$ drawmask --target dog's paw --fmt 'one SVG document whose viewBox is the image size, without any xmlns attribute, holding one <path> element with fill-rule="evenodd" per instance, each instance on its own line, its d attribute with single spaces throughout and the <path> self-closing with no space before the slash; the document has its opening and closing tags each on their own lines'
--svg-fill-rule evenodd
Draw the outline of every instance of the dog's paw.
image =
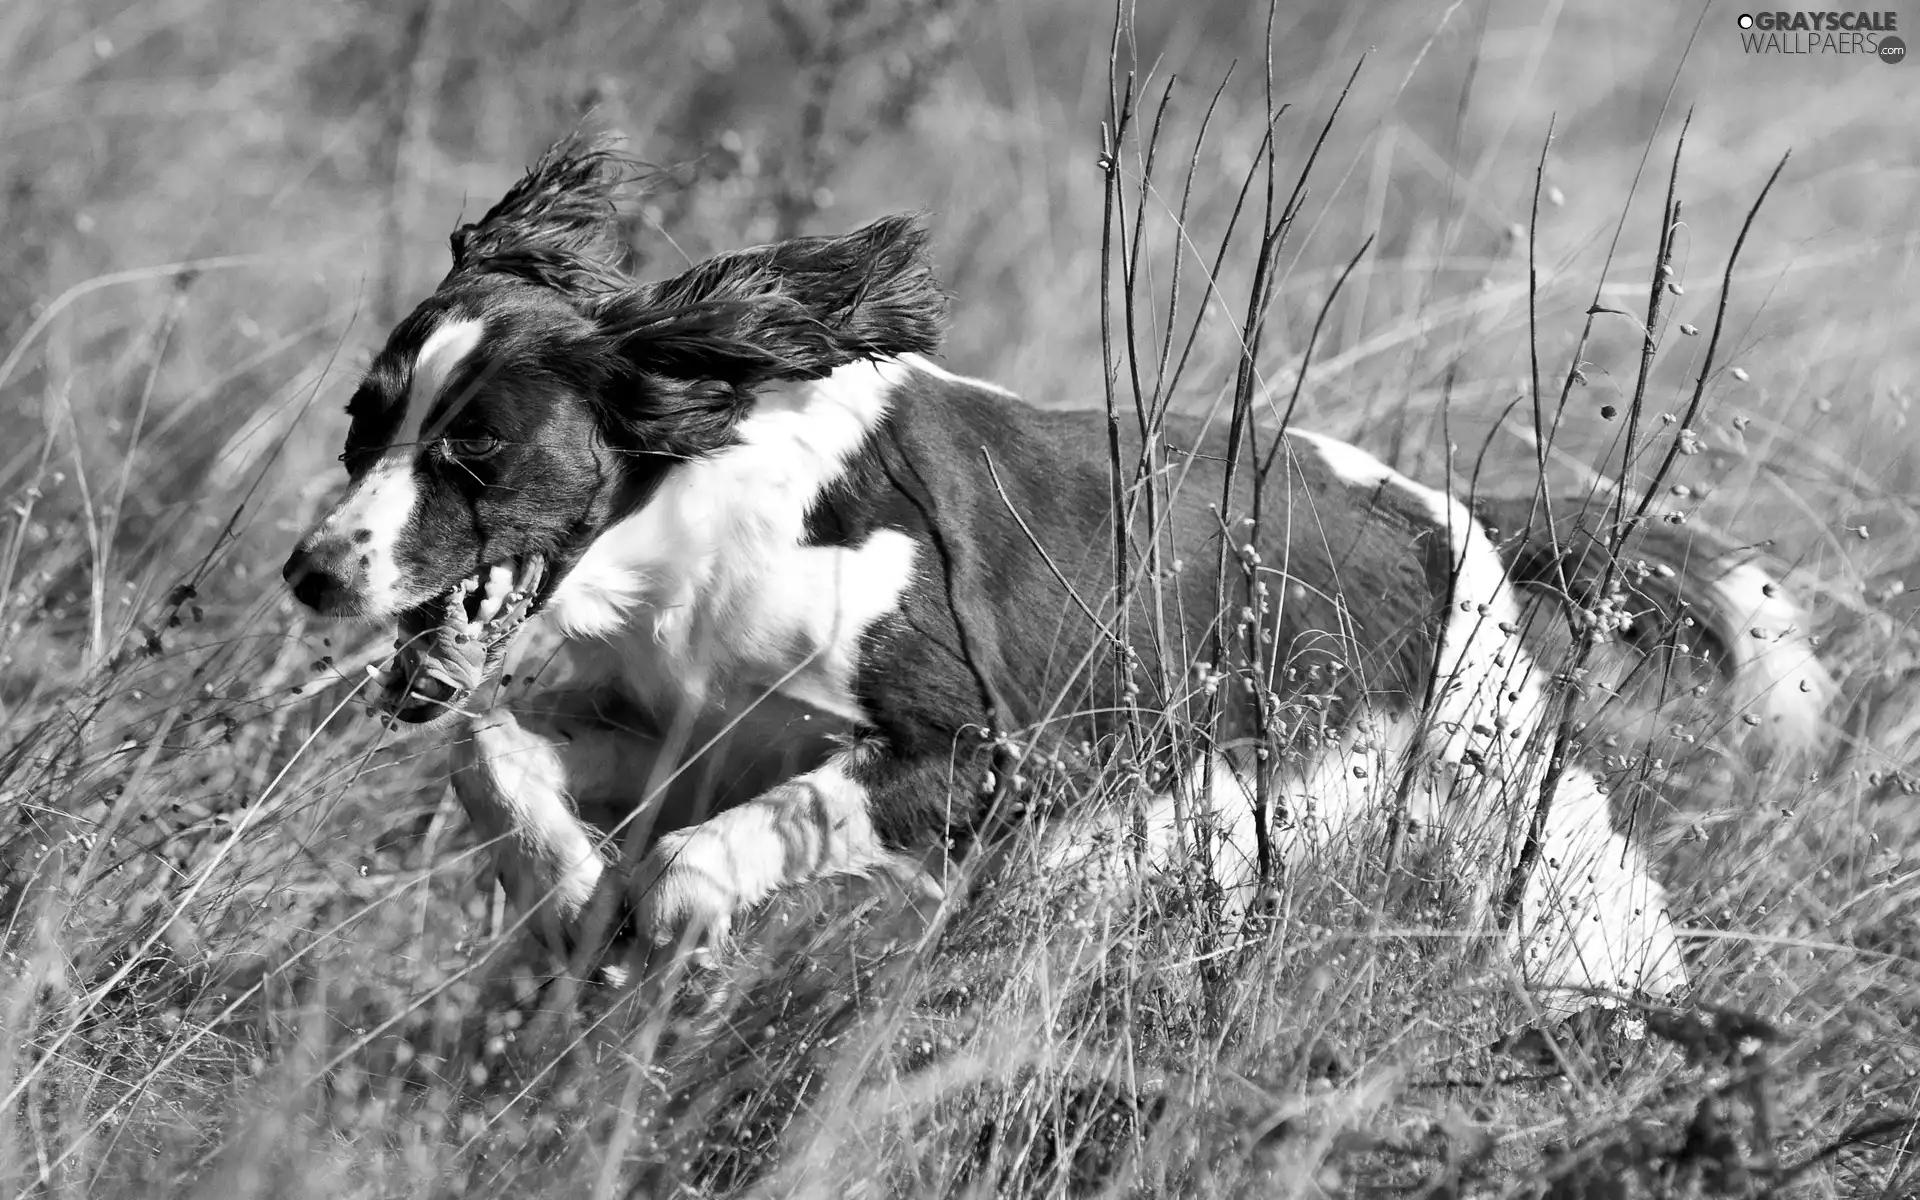
<svg viewBox="0 0 1920 1200">
<path fill-rule="evenodd" d="M 733 873 L 725 838 L 704 826 L 663 835 L 639 866 L 630 883 L 629 895 L 636 933 L 643 944 L 659 948 L 681 943 L 703 949 L 725 942 L 730 932 L 734 914 L 753 899 L 740 895 L 732 881 Z"/>
</svg>

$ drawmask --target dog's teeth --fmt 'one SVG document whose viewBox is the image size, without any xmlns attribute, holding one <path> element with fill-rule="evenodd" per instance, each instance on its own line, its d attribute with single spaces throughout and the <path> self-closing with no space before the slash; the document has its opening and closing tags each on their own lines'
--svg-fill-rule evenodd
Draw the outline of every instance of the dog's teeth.
<svg viewBox="0 0 1920 1200">
<path fill-rule="evenodd" d="M 487 576 L 483 598 L 477 609 L 476 616 L 483 623 L 492 621 L 499 613 L 512 586 L 513 578 L 511 568 L 497 565 L 490 568 Z"/>
<path fill-rule="evenodd" d="M 530 600 L 537 592 L 543 580 L 546 567 L 544 559 L 538 555 L 531 555 L 523 562 L 516 573 L 515 590 L 522 598 Z"/>
</svg>

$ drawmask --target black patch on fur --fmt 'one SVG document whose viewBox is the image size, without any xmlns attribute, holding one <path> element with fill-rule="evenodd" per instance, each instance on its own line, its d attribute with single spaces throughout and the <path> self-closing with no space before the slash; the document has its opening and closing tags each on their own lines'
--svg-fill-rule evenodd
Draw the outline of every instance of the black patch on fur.
<svg viewBox="0 0 1920 1200">
<path fill-rule="evenodd" d="M 1716 690 L 1735 671 L 1747 613 L 1728 610 L 1712 584 L 1754 553 L 1702 530 L 1658 522 L 1643 523 L 1628 538 L 1611 573 L 1607 533 L 1614 515 L 1610 496 L 1557 496 L 1552 506 L 1554 531 L 1549 537 L 1545 509 L 1530 496 L 1479 499 L 1474 510 L 1494 537 L 1523 605 L 1525 643 L 1546 670 L 1570 659 L 1581 631 L 1571 614 L 1597 608 L 1604 602 L 1603 586 L 1611 582 L 1613 603 L 1632 619 L 1629 626 L 1590 649 L 1575 712 L 1587 743 L 1642 740 L 1678 727 L 1719 724 L 1727 719 Z"/>
<path fill-rule="evenodd" d="M 1677 640 L 1689 644 L 1693 653 L 1729 666 L 1735 661 L 1735 643 L 1740 634 L 1730 614 L 1720 611 L 1711 583 L 1742 557 L 1742 549 L 1702 530 L 1653 522 L 1641 524 L 1623 544 L 1611 581 L 1634 622 L 1623 636 L 1641 652 L 1667 655 Z M 1611 502 L 1604 498 L 1561 497 L 1553 504 L 1554 530 L 1550 536 L 1544 509 L 1531 497 L 1477 499 L 1475 513 L 1491 533 L 1516 585 L 1549 594 L 1562 608 L 1599 605 L 1612 558 L 1607 550 L 1606 530 L 1613 514 Z M 1683 627 L 1680 620 L 1691 614 L 1697 623 Z"/>
<path fill-rule="evenodd" d="M 947 304 L 933 277 L 926 252 L 927 233 L 914 217 L 895 215 L 840 237 L 801 238 L 717 257 L 667 281 L 607 298 L 593 308 L 605 336 L 617 343 L 638 371 L 677 379 L 722 382 L 744 392 L 767 382 L 818 378 L 853 362 L 938 349 Z"/>
<path fill-rule="evenodd" d="M 584 296 L 630 288 L 631 249 L 621 229 L 617 205 L 620 194 L 637 176 L 637 165 L 615 152 L 613 139 L 575 134 L 556 142 L 480 221 L 460 226 L 449 238 L 453 263 L 448 282 L 461 275 L 504 274 L 572 296 Z"/>
<path fill-rule="evenodd" d="M 601 396 L 608 439 L 625 453 L 662 464 L 710 455 L 733 443 L 733 430 L 759 388 L 778 381 L 816 379 L 852 362 L 937 348 L 946 306 L 926 256 L 927 233 L 912 217 L 891 217 L 841 237 L 804 238 L 717 257 L 674 278 L 604 298 L 589 308 L 607 356 L 623 366 Z"/>
<path fill-rule="evenodd" d="M 868 433 L 838 476 L 828 483 L 804 515 L 804 545 L 824 547 L 858 547 L 879 530 L 913 531 L 921 526 L 918 507 L 890 485 L 896 470 L 889 468 L 887 457 L 892 440 L 893 423 L 889 421 Z"/>
<path fill-rule="evenodd" d="M 817 542 L 858 546 L 880 529 L 902 529 L 922 543 L 916 579 L 895 615 L 870 629 L 862 647 L 855 691 L 892 754 L 862 768 L 881 836 L 896 844 L 916 844 L 953 824 L 962 834 L 985 815 L 981 786 L 991 765 L 979 728 L 1017 729 L 1050 718 L 1050 741 L 1099 740 L 1111 733 L 1119 700 L 1113 686 L 1111 646 L 1080 605 L 1109 620 L 1114 610 L 1104 420 L 1097 412 L 1043 411 L 986 389 L 917 374 L 895 392 L 891 412 L 807 516 Z M 1365 494 L 1322 467 L 1310 448 L 1272 473 L 1260 550 L 1267 564 L 1289 563 L 1292 576 L 1315 585 L 1281 599 L 1282 583 L 1273 575 L 1276 607 L 1267 624 L 1281 658 L 1275 681 L 1292 728 L 1339 724 L 1362 702 L 1390 711 L 1417 704 L 1430 668 L 1450 564 L 1445 531 L 1433 529 L 1418 497 L 1395 488 Z M 1168 459 L 1187 479 L 1170 514 L 1165 543 L 1185 561 L 1168 599 L 1194 656 L 1202 653 L 1215 603 L 1215 562 L 1225 431 L 1176 420 L 1168 429 Z M 1150 710 L 1175 699 L 1156 695 L 1161 653 L 1138 621 L 1134 648 L 1143 661 L 1141 703 Z M 1228 696 L 1226 736 L 1251 733 L 1251 709 Z M 1237 566 L 1231 566 L 1228 593 L 1236 610 L 1246 594 Z M 1177 687 L 1187 651 L 1171 651 Z M 983 447 L 991 457 L 1005 500 L 988 475 Z"/>
</svg>

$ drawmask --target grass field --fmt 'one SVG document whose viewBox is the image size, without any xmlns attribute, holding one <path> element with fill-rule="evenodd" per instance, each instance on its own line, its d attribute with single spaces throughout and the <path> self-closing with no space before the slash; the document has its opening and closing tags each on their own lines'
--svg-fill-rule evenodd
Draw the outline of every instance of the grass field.
<svg viewBox="0 0 1920 1200">
<path fill-rule="evenodd" d="M 558 1006 L 447 791 L 443 748 L 383 732 L 354 699 L 386 635 L 310 622 L 282 591 L 279 562 L 344 473 L 335 462 L 352 377 L 385 332 L 445 271 L 445 239 L 586 112 L 660 169 L 632 224 L 644 270 L 662 273 L 711 251 L 914 208 L 929 213 L 954 311 L 946 362 L 1054 406 L 1102 402 L 1102 213 L 1113 16 L 1104 0 L 721 0 L 701 5 L 451 0 L 300 5 L 219 0 L 18 0 L 0 10 L 0 1194 L 78 1196 L 1157 1194 L 1193 1196 L 1920 1196 L 1920 609 L 1920 501 L 1909 407 L 1920 386 L 1920 67 L 1851 56 L 1745 54 L 1730 7 L 1484 3 L 1309 4 L 1278 13 L 1271 43 L 1275 160 L 1290 187 L 1353 75 L 1286 243 L 1259 359 L 1261 395 L 1285 403 L 1318 325 L 1295 421 L 1355 440 L 1424 479 L 1524 493 L 1539 472 L 1525 417 L 1535 347 L 1551 401 L 1577 366 L 1548 471 L 1561 489 L 1619 475 L 1642 338 L 1636 319 L 1589 308 L 1644 311 L 1668 170 L 1687 114 L 1675 282 L 1643 411 L 1649 429 L 1688 404 L 1740 225 L 1783 154 L 1792 150 L 1739 255 L 1694 454 L 1680 458 L 1669 503 L 1741 542 L 1765 543 L 1811 608 L 1840 693 L 1817 755 L 1768 761 L 1705 729 L 1656 722 L 1612 764 L 1688 931 L 1701 1009 L 1601 1018 L 1526 1037 L 1531 1005 L 1437 883 L 1380 900 L 1367 862 L 1334 862 L 1291 879 L 1263 937 L 1227 947 L 1171 887 L 1103 902 L 1010 867 L 923 940 L 904 934 L 869 888 L 824 889 L 770 911 L 730 959 L 667 1002 Z M 1266 15 L 1257 5 L 1139 5 L 1118 55 L 1146 114 L 1115 151 L 1128 205 L 1151 226 L 1129 313 L 1157 345 L 1181 260 L 1183 322 L 1205 313 L 1177 403 L 1202 412 L 1232 392 L 1251 253 L 1205 275 L 1265 129 Z M 1141 198 L 1142 130 L 1171 86 L 1154 189 Z M 1529 334 L 1529 246 L 1540 283 Z"/>
</svg>

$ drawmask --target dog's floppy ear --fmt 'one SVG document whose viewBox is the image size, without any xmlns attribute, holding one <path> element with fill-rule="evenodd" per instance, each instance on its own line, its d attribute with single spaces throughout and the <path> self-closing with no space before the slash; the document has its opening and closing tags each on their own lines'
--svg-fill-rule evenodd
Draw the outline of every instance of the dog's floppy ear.
<svg viewBox="0 0 1920 1200">
<path fill-rule="evenodd" d="M 615 200 L 620 189 L 635 177 L 634 165 L 616 152 L 617 139 L 610 135 L 587 136 L 576 132 L 556 142 L 480 221 L 463 225 L 451 235 L 453 267 L 449 275 L 496 273 L 516 276 L 537 284 L 586 296 L 631 286 L 625 271 L 631 252 L 621 226 Z"/>
<path fill-rule="evenodd" d="M 724 383 L 743 390 L 771 380 L 817 378 L 854 361 L 937 350 L 943 331 L 947 300 L 936 283 L 927 255 L 928 233 L 915 216 L 886 217 L 845 236 L 800 238 L 716 257 L 672 279 L 606 298 L 594 307 L 603 331 L 634 370 L 657 376 Z"/>
</svg>

